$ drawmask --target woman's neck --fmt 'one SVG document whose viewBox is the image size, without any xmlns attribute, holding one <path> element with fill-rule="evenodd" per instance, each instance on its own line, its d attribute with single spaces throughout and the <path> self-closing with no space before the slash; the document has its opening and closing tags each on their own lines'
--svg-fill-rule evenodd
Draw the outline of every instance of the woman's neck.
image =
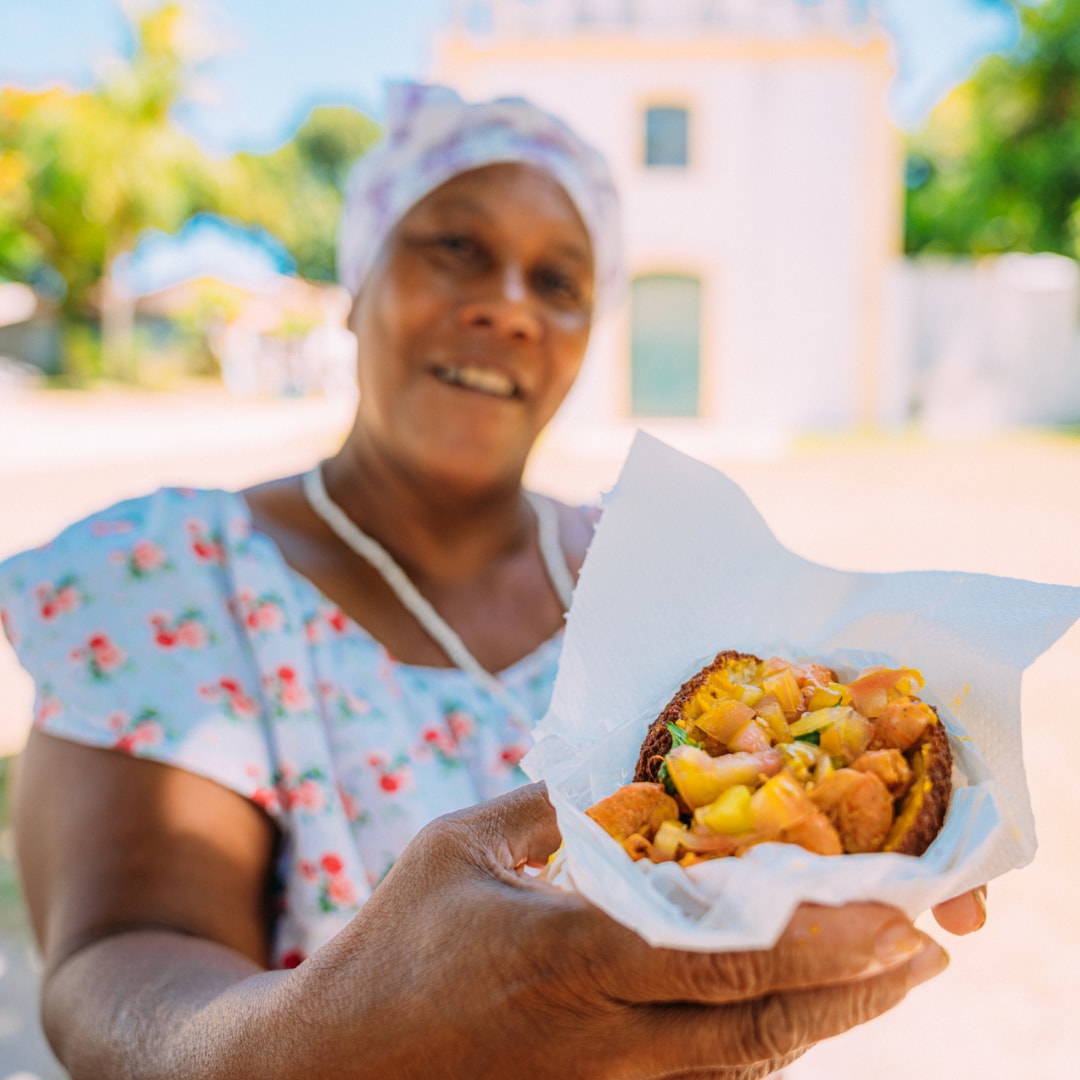
<svg viewBox="0 0 1080 1080">
<path fill-rule="evenodd" d="M 479 575 L 495 562 L 517 553 L 534 539 L 534 515 L 522 491 L 520 473 L 482 488 L 472 488 L 408 471 L 355 432 L 340 451 L 323 465 L 324 481 L 331 499 L 364 531 L 380 542 L 414 580 L 458 581 Z"/>
</svg>

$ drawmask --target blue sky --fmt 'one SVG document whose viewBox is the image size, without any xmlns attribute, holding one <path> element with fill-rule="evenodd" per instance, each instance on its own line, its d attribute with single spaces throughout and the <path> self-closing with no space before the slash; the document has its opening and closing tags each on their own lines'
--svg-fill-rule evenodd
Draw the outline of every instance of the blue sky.
<svg viewBox="0 0 1080 1080">
<path fill-rule="evenodd" d="M 210 101 L 182 109 L 176 118 L 210 148 L 268 150 L 288 137 L 313 104 L 348 103 L 373 111 L 381 104 L 381 84 L 386 78 L 421 77 L 427 68 L 432 34 L 445 19 L 451 0 L 247 0 L 189 0 L 188 5 L 221 44 L 222 53 L 202 66 L 202 86 Z M 121 0 L 0 0 L 0 82 L 36 88 L 58 81 L 77 87 L 87 87 L 109 57 L 129 48 Z"/>
<path fill-rule="evenodd" d="M 450 10 L 451 0 L 266 0 L 196 0 L 201 19 L 223 51 L 203 66 L 200 90 L 203 101 L 185 105 L 176 118 L 209 148 L 225 152 L 237 149 L 267 150 L 289 137 L 314 103 L 349 103 L 377 113 L 381 103 L 381 85 L 386 78 L 423 77 L 427 68 L 432 38 Z M 894 113 L 907 127 L 917 124 L 946 89 L 963 80 L 980 57 L 1016 42 L 1018 21 L 1008 0 L 876 0 L 876 5 L 894 34 L 901 74 L 894 91 Z M 128 44 L 120 0 L 0 0 L 0 82 L 35 88 L 59 81 L 78 87 L 88 86 L 109 56 L 124 52 Z"/>
</svg>

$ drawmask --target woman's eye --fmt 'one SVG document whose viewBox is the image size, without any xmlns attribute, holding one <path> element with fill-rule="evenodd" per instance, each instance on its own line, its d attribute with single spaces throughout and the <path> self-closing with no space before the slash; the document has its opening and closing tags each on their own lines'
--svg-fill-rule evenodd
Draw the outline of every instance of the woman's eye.
<svg viewBox="0 0 1080 1080">
<path fill-rule="evenodd" d="M 479 257 L 481 253 L 480 246 L 470 237 L 459 234 L 445 234 L 437 238 L 436 244 L 441 250 L 460 258 L 467 259 Z"/>
<path fill-rule="evenodd" d="M 541 291 L 558 299 L 576 302 L 581 302 L 583 298 L 583 292 L 580 284 L 576 278 L 570 275 L 554 269 L 538 270 L 535 276 L 537 286 Z"/>
</svg>

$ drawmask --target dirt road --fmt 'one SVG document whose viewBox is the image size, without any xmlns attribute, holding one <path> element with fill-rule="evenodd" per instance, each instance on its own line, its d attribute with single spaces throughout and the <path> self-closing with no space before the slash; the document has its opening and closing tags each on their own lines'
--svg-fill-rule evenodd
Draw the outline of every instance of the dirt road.
<svg viewBox="0 0 1080 1080">
<path fill-rule="evenodd" d="M 1025 755 L 1041 846 L 1033 865 L 991 885 L 989 926 L 974 938 L 946 941 L 954 960 L 947 974 L 920 989 L 893 1014 L 812 1051 L 784 1074 L 794 1080 L 863 1076 L 887 1079 L 905 1077 L 1058 1078 L 1075 1072 L 1071 1006 L 1080 999 L 1080 831 L 1080 786 L 1073 777 L 1076 723 L 1080 722 L 1080 629 L 1075 628 L 1027 671 L 1024 682 Z M 929 443 L 913 439 L 864 437 L 803 443 L 770 457 L 723 454 L 713 461 L 747 490 L 782 541 L 800 554 L 830 565 L 856 570 L 959 569 L 1080 585 L 1080 439 L 1030 433 L 974 442 Z M 325 401 L 237 403 L 211 391 L 171 399 L 101 395 L 89 402 L 72 396 L 0 401 L 0 556 L 46 538 L 62 524 L 107 502 L 169 482 L 230 487 L 303 467 L 333 446 L 346 420 L 343 410 Z M 583 451 L 566 431 L 548 436 L 531 467 L 533 485 L 572 500 L 589 500 L 615 480 L 624 438 Z M 14 964 L 0 982 L 0 1080 L 22 1071 L 48 1080 L 52 1076 L 18 1049 L 31 1046 L 29 968 Z M 11 751 L 22 737 L 30 693 L 4 646 L 0 653 L 0 738 Z M 665 432 L 674 441 L 696 437 L 684 427 Z M 9 930 L 4 945 L 24 940 L 23 931 Z"/>
</svg>

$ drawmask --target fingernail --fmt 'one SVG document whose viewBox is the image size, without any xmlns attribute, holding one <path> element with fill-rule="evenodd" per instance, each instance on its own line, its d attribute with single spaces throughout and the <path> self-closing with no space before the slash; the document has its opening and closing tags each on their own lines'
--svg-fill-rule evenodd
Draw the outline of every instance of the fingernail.
<svg viewBox="0 0 1080 1080">
<path fill-rule="evenodd" d="M 986 923 L 987 911 L 986 888 L 983 886 L 974 890 L 972 894 L 973 898 L 980 913 L 979 927 Z"/>
<path fill-rule="evenodd" d="M 875 954 L 880 963 L 891 966 L 911 958 L 922 948 L 926 938 L 909 923 L 894 923 L 879 935 L 875 942 Z"/>
<path fill-rule="evenodd" d="M 926 946 L 910 961 L 909 970 L 910 985 L 913 987 L 925 982 L 944 971 L 948 967 L 949 961 L 948 953 L 935 942 L 927 939 Z"/>
</svg>

